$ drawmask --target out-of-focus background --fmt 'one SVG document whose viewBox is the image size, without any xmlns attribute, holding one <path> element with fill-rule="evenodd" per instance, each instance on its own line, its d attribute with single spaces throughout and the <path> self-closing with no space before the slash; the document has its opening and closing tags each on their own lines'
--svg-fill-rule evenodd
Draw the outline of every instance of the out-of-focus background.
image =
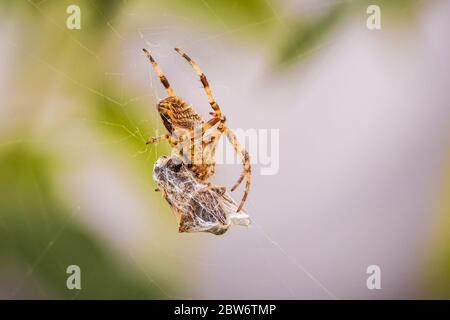
<svg viewBox="0 0 450 320">
<path fill-rule="evenodd" d="M 167 299 L 224 298 L 324 299 L 373 298 L 450 298 L 450 60 L 450 2 L 446 0 L 345 1 L 333 0 L 230 0 L 108 1 L 2 0 L 0 10 L 0 298 L 78 299 L 107 298 Z M 193 69 L 173 51 L 174 46 L 184 49 L 205 72 L 231 128 L 279 129 L 279 172 L 274 175 L 260 175 L 260 164 L 254 164 L 251 192 L 245 207 L 254 222 L 248 229 L 236 227 L 221 237 L 208 234 L 178 234 L 174 215 L 156 188 L 151 176 L 154 160 L 170 151 L 166 143 L 146 147 L 145 140 L 163 127 L 155 106 L 166 94 L 142 52 L 143 46 L 151 51 L 176 91 L 205 115 L 211 110 Z M 241 165 L 219 165 L 213 182 L 230 187 L 240 173 Z M 81 8 L 81 30 L 70 30 L 66 27 L 67 7 L 74 4 Z M 381 30 L 368 30 L 366 8 L 373 3 L 381 8 Z M 367 290 L 367 266 L 378 265 L 381 270 L 381 290 Z M 66 286 L 68 265 L 81 267 L 81 290 L 69 290 Z M 234 197 L 241 199 L 241 188 Z"/>
</svg>

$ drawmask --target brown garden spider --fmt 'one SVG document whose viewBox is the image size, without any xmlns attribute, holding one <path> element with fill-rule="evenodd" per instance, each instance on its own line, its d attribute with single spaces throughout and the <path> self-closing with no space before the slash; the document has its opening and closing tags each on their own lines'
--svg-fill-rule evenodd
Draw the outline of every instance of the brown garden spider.
<svg viewBox="0 0 450 320">
<path fill-rule="evenodd" d="M 245 192 L 238 208 L 237 213 L 241 210 L 249 192 L 251 172 L 250 160 L 248 152 L 240 145 L 235 134 L 228 128 L 225 125 L 226 120 L 213 96 L 208 82 L 205 75 L 192 59 L 181 50 L 177 48 L 174 48 L 181 56 L 187 60 L 199 77 L 212 108 L 214 112 L 209 112 L 212 117 L 207 123 L 189 104 L 175 94 L 168 81 L 156 62 L 148 51 L 144 48 L 143 50 L 149 59 L 166 91 L 169 96 L 160 101 L 157 106 L 157 109 L 165 126 L 169 133 L 161 136 L 150 138 L 147 144 L 154 143 L 167 139 L 172 148 L 176 148 L 182 160 L 200 181 L 207 183 L 208 179 L 215 174 L 215 162 L 214 157 L 219 138 L 223 133 L 227 137 L 232 146 L 243 162 L 244 169 L 239 178 L 230 190 L 233 191 L 238 187 L 245 177 L 246 179 Z M 198 153 L 198 147 L 202 147 L 199 155 Z M 186 142 L 189 141 L 188 147 L 186 151 Z M 210 130 L 212 133 L 207 134 Z"/>
</svg>

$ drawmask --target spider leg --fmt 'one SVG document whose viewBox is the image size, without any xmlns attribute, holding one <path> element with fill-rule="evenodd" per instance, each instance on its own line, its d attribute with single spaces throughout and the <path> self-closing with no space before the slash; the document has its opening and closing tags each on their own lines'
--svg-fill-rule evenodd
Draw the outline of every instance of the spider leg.
<svg viewBox="0 0 450 320">
<path fill-rule="evenodd" d="M 179 48 L 175 48 L 176 51 L 184 58 L 185 58 L 192 67 L 198 76 L 199 76 L 207 96 L 210 104 L 214 111 L 214 115 L 223 121 L 225 120 L 218 105 L 213 96 L 208 82 L 206 77 L 202 71 L 194 61 L 180 49 Z"/>
<path fill-rule="evenodd" d="M 180 141 L 173 137 L 173 136 L 169 134 L 165 134 L 163 135 L 162 135 L 150 138 L 146 143 L 147 144 L 151 144 L 158 143 L 163 140 L 168 140 L 171 146 L 176 146 Z"/>
<path fill-rule="evenodd" d="M 226 192 L 226 187 L 221 187 L 211 184 L 213 183 L 208 183 L 207 187 L 211 190 L 212 190 L 221 195 L 224 195 Z"/>
<path fill-rule="evenodd" d="M 245 174 L 241 174 L 239 178 L 236 182 L 232 187 L 230 190 L 233 192 L 242 182 L 245 176 Z"/>
<path fill-rule="evenodd" d="M 169 139 L 169 134 L 165 134 L 163 135 L 162 135 L 155 137 L 150 138 L 146 143 L 147 144 L 152 144 L 160 142 L 162 140 Z"/>
<path fill-rule="evenodd" d="M 165 87 L 166 91 L 169 95 L 170 96 L 175 96 L 175 94 L 169 83 L 167 79 L 158 65 L 149 52 L 144 48 L 143 50 L 147 56 L 150 61 L 160 80 L 164 87 Z"/>
<path fill-rule="evenodd" d="M 242 208 L 244 204 L 249 193 L 251 174 L 250 158 L 248 153 L 239 143 L 235 134 L 225 126 L 219 126 L 218 129 L 222 131 L 227 137 L 229 141 L 232 145 L 234 150 L 240 157 L 244 165 L 244 169 L 240 176 L 238 180 L 232 188 L 231 191 L 234 191 L 243 180 L 245 176 L 246 179 L 245 192 L 237 211 L 238 213 Z"/>
<path fill-rule="evenodd" d="M 167 137 L 168 135 L 169 143 L 173 146 L 178 146 L 177 151 L 185 163 L 191 163 L 198 164 L 203 163 L 202 158 L 204 158 L 204 150 L 202 150 L 204 144 L 203 141 L 205 137 L 210 137 L 203 134 L 215 125 L 221 121 L 215 117 L 204 123 L 198 129 L 190 130 L 189 132 L 183 131 L 179 133 L 175 132 L 174 136 L 169 135 L 169 134 L 158 137 L 152 138 L 149 143 L 153 143 L 155 140 L 158 141 Z"/>
<path fill-rule="evenodd" d="M 201 128 L 201 132 L 200 139 L 197 138 L 194 130 L 189 133 L 189 137 L 191 142 L 191 146 L 190 151 L 191 161 L 194 163 L 203 163 L 205 156 L 204 146 L 207 146 L 211 141 L 207 141 L 204 139 L 210 139 L 214 140 L 213 135 L 207 137 L 204 133 L 218 123 L 221 119 L 214 117 L 207 122 L 202 124 Z M 194 156 L 200 154 L 200 160 Z M 198 150 L 199 144 L 201 144 L 201 150 Z M 210 158 L 207 157 L 208 162 Z M 200 151 L 200 153 L 197 152 Z"/>
<path fill-rule="evenodd" d="M 150 138 L 146 143 L 147 144 L 151 144 L 158 143 L 163 140 L 168 140 L 171 145 L 173 146 L 178 144 L 179 142 L 179 140 L 169 134 L 165 134 L 163 135 L 162 135 Z"/>
<path fill-rule="evenodd" d="M 222 132 L 218 130 L 215 130 L 212 134 L 208 135 L 204 135 L 201 142 L 202 144 L 202 163 L 205 164 L 209 165 L 210 164 L 214 164 L 214 158 L 216 150 L 217 145 L 219 141 L 219 139 L 222 134 Z M 216 119 L 218 118 L 214 118 L 212 119 Z"/>
<path fill-rule="evenodd" d="M 215 125 L 221 120 L 215 117 L 213 118 L 210 119 L 210 120 L 203 124 L 202 129 L 202 131 L 203 133 Z"/>
</svg>

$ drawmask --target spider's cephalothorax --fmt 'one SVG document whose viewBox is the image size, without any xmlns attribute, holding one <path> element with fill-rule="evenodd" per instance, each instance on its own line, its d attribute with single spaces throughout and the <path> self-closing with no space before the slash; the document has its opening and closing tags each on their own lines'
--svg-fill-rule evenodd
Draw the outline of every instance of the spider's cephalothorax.
<svg viewBox="0 0 450 320">
<path fill-rule="evenodd" d="M 160 114 L 164 124 L 167 130 L 172 134 L 175 128 L 190 130 L 194 130 L 195 127 L 201 126 L 204 122 L 201 116 L 194 111 L 186 102 L 179 98 L 174 96 L 169 96 L 158 103 L 157 109 Z"/>
<path fill-rule="evenodd" d="M 175 48 L 178 53 L 188 61 L 199 77 L 208 98 L 210 104 L 213 110 L 211 113 L 212 117 L 209 121 L 205 121 L 193 108 L 182 99 L 176 96 L 167 79 L 156 62 L 147 50 L 143 49 L 160 79 L 169 96 L 159 102 L 157 108 L 164 124 L 169 133 L 158 137 L 151 138 L 147 143 L 154 143 L 164 139 L 168 140 L 172 148 L 176 148 L 178 155 L 199 180 L 206 182 L 214 174 L 215 168 L 215 164 L 214 157 L 217 144 L 221 135 L 225 134 L 235 151 L 240 157 L 244 164 L 244 170 L 236 183 L 231 189 L 233 192 L 246 177 L 245 192 L 237 211 L 241 210 L 249 192 L 251 171 L 249 155 L 247 151 L 240 145 L 234 133 L 229 129 L 225 125 L 226 120 L 214 98 L 205 75 L 192 59 L 179 49 Z M 200 147 L 200 153 L 197 152 Z"/>
</svg>

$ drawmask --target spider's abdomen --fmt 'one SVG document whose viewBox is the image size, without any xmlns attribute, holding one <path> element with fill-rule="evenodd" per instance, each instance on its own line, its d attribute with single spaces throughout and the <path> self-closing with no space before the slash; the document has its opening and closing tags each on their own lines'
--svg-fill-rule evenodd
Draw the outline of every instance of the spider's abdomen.
<svg viewBox="0 0 450 320">
<path fill-rule="evenodd" d="M 175 96 L 171 96 L 164 99 L 159 102 L 157 108 L 163 121 L 164 125 L 169 132 L 173 133 L 174 129 L 182 128 L 188 130 L 194 130 L 195 127 L 200 126 L 204 123 L 203 118 L 189 105 L 183 100 Z"/>
</svg>

